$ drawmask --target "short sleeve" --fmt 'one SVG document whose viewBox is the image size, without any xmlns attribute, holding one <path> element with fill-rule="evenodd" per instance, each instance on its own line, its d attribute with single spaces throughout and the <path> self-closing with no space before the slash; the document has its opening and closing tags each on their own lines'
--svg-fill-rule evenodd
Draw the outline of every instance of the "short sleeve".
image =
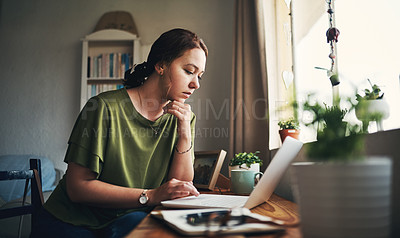
<svg viewBox="0 0 400 238">
<path fill-rule="evenodd" d="M 65 158 L 64 162 L 74 162 L 90 169 L 98 174 L 100 173 L 104 159 L 105 151 L 108 139 L 109 125 L 109 116 L 108 109 L 103 100 L 98 97 L 92 97 L 86 104 L 82 110 L 75 124 L 68 142 L 69 146 Z"/>
</svg>

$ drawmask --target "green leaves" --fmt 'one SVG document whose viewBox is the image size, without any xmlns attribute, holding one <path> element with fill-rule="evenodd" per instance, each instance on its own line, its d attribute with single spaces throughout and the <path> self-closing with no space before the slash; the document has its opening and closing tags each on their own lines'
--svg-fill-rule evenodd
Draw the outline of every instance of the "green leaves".
<svg viewBox="0 0 400 238">
<path fill-rule="evenodd" d="M 371 82 L 369 79 L 367 79 L 370 84 L 372 88 L 372 91 L 368 90 L 370 89 L 365 89 L 363 90 L 365 94 L 364 96 L 359 95 L 361 94 L 356 94 L 356 99 L 357 101 L 368 100 L 374 100 L 383 98 L 384 93 L 383 92 L 380 96 L 381 91 L 380 87 L 375 84 L 373 86 Z"/>
<path fill-rule="evenodd" d="M 244 152 L 236 154 L 235 154 L 234 158 L 232 158 L 229 164 L 229 166 L 232 166 L 246 164 L 248 168 L 249 166 L 250 168 L 251 164 L 260 163 L 260 167 L 262 165 L 262 161 L 257 154 L 261 153 L 259 152 L 261 151 L 257 151 L 253 153 L 251 151 L 250 153 Z"/>
<path fill-rule="evenodd" d="M 288 120 L 282 120 L 278 122 L 278 124 L 281 130 L 288 129 L 299 129 L 299 122 L 293 118 L 289 118 Z"/>
<path fill-rule="evenodd" d="M 308 126 L 314 126 L 317 130 L 317 141 L 309 144 L 306 147 L 307 154 L 310 159 L 319 161 L 330 160 L 347 160 L 355 158 L 358 158 L 362 151 L 363 147 L 363 138 L 362 131 L 359 125 L 347 123 L 343 119 L 349 111 L 346 109 L 340 109 L 340 98 L 333 106 L 329 106 L 324 103 L 323 105 L 317 102 L 312 103 L 310 94 L 307 99 L 303 104 L 303 110 L 310 112 L 313 116 L 311 121 L 305 124 Z"/>
</svg>

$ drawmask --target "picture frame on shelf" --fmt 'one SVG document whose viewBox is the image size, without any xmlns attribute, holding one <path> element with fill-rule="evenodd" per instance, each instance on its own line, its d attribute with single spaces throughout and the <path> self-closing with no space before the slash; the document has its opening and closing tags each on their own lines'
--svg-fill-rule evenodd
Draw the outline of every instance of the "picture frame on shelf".
<svg viewBox="0 0 400 238">
<path fill-rule="evenodd" d="M 224 160 L 227 152 L 223 150 L 216 150 L 214 151 L 199 151 L 195 152 L 194 169 L 194 178 L 193 182 L 196 188 L 200 189 L 204 189 L 213 190 L 217 182 L 221 169 Z"/>
</svg>

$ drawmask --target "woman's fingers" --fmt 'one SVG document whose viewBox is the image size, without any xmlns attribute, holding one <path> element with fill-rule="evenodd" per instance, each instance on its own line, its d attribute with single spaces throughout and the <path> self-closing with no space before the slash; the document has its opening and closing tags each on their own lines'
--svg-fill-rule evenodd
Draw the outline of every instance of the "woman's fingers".
<svg viewBox="0 0 400 238">
<path fill-rule="evenodd" d="M 190 194 L 190 192 L 188 191 L 177 191 L 173 193 L 171 198 L 173 199 L 183 197 L 189 196 Z"/>
<path fill-rule="evenodd" d="M 199 193 L 195 187 L 192 182 L 185 182 L 183 186 L 184 186 L 183 191 L 187 191 L 192 195 L 198 196 L 199 194 Z"/>
<path fill-rule="evenodd" d="M 190 138 L 191 134 L 190 124 L 191 116 L 191 108 L 189 104 L 186 104 L 182 102 L 176 101 L 172 101 L 166 105 L 164 109 L 164 112 L 175 116 L 178 120 L 178 132 L 179 136 L 183 137 L 187 137 Z"/>
<path fill-rule="evenodd" d="M 166 183 L 156 189 L 152 190 L 149 191 L 150 202 L 151 201 L 153 205 L 158 205 L 161 201 L 174 199 L 177 198 L 184 197 L 192 195 L 197 196 L 200 194 L 195 187 L 191 181 L 184 181 L 178 180 L 173 178 Z"/>
<path fill-rule="evenodd" d="M 172 196 L 174 198 L 192 195 L 198 196 L 200 194 L 199 193 L 195 187 L 192 182 L 176 180 L 177 179 L 172 179 L 169 184 L 170 193 Z"/>
<path fill-rule="evenodd" d="M 172 102 L 168 103 L 164 109 L 165 114 L 166 113 L 169 113 L 176 116 L 179 120 L 190 120 L 191 118 L 191 108 L 189 104 L 186 104 L 182 102 L 176 101 L 170 101 Z"/>
</svg>

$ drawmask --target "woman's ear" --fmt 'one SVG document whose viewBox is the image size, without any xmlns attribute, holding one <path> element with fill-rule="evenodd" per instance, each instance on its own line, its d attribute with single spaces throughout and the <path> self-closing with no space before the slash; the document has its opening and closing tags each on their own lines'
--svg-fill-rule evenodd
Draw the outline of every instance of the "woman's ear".
<svg viewBox="0 0 400 238">
<path fill-rule="evenodd" d="M 155 70 L 156 70 L 158 74 L 162 76 L 164 73 L 164 68 L 165 68 L 163 63 L 160 62 L 155 65 Z"/>
</svg>

